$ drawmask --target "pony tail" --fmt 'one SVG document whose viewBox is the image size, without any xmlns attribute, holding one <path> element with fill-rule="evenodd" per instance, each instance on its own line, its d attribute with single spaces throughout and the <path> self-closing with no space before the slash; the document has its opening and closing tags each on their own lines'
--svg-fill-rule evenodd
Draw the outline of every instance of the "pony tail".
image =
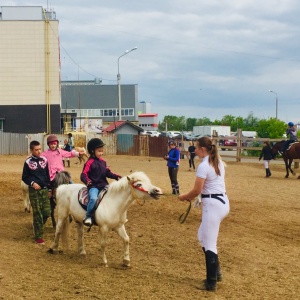
<svg viewBox="0 0 300 300">
<path fill-rule="evenodd" d="M 211 150 L 209 152 L 209 160 L 210 164 L 214 167 L 216 174 L 220 176 L 219 162 L 220 158 L 219 156 L 217 147 L 213 144 L 211 146 Z"/>
</svg>

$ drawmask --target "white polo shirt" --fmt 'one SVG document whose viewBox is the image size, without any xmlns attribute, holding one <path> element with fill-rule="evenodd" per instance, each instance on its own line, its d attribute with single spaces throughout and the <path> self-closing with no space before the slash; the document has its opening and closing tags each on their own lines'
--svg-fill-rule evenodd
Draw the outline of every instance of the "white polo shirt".
<svg viewBox="0 0 300 300">
<path fill-rule="evenodd" d="M 220 175 L 217 175 L 213 166 L 209 164 L 209 156 L 205 156 L 202 160 L 197 169 L 196 176 L 200 178 L 204 178 L 205 182 L 203 188 L 204 189 L 200 192 L 203 194 L 217 194 L 221 193 L 225 194 L 226 192 L 225 181 L 225 168 L 223 163 L 221 159 L 219 161 L 219 165 Z"/>
</svg>

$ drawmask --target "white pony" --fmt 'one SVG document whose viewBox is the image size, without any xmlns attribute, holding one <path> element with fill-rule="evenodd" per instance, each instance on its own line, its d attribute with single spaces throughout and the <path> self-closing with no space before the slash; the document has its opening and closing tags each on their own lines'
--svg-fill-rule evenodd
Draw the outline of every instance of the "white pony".
<svg viewBox="0 0 300 300">
<path fill-rule="evenodd" d="M 107 266 L 107 259 L 105 253 L 108 232 L 112 230 L 116 232 L 123 240 L 124 251 L 123 256 L 123 266 L 130 266 L 129 245 L 129 238 L 126 232 L 125 225 L 127 218 L 127 210 L 132 202 L 150 199 L 158 199 L 162 193 L 161 189 L 151 184 L 150 180 L 144 172 L 136 172 L 126 176 L 122 177 L 119 181 L 115 181 L 109 185 L 107 192 L 95 212 L 95 222 L 99 227 L 100 237 L 101 257 L 105 266 Z M 62 235 L 62 241 L 65 248 L 68 249 L 68 244 L 67 240 L 69 225 L 69 215 L 72 215 L 77 224 L 78 242 L 78 252 L 82 255 L 86 254 L 83 241 L 84 226 L 82 222 L 85 216 L 86 211 L 80 205 L 78 199 L 78 191 L 86 186 L 82 184 L 73 184 L 69 185 L 62 185 L 58 187 L 56 194 L 58 218 L 54 242 L 48 252 L 54 254 L 58 249 L 60 235 Z"/>
</svg>

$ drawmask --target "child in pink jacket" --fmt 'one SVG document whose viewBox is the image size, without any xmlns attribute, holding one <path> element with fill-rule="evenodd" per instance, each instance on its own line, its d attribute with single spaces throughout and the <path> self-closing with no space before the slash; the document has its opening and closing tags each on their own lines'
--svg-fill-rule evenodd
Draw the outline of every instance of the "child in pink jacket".
<svg viewBox="0 0 300 300">
<path fill-rule="evenodd" d="M 65 169 L 63 163 L 63 158 L 72 158 L 78 156 L 79 156 L 80 153 L 74 150 L 70 151 L 70 152 L 59 148 L 59 143 L 58 139 L 56 135 L 49 135 L 47 139 L 47 144 L 49 148 L 48 150 L 44 151 L 41 155 L 46 157 L 48 161 L 50 177 L 50 181 L 53 182 L 57 172 L 64 171 Z"/>
<path fill-rule="evenodd" d="M 79 156 L 80 153 L 74 150 L 70 152 L 59 148 L 59 143 L 58 139 L 56 135 L 49 135 L 47 138 L 47 144 L 49 148 L 48 150 L 44 151 L 41 155 L 47 158 L 50 178 L 50 185 L 49 196 L 50 200 L 51 210 L 54 211 L 56 204 L 53 194 L 54 182 L 55 177 L 57 172 L 64 171 L 65 169 L 63 163 L 63 158 L 71 158 L 77 156 Z"/>
</svg>

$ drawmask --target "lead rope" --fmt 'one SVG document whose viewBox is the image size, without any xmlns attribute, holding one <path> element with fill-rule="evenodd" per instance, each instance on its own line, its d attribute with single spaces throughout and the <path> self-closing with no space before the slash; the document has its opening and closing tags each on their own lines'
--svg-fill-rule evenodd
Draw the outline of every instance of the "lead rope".
<svg viewBox="0 0 300 300">
<path fill-rule="evenodd" d="M 188 216 L 191 209 L 192 203 L 191 205 L 191 201 L 189 201 L 189 205 L 185 212 L 180 215 L 178 221 L 179 219 L 179 221 L 182 225 L 186 220 Z"/>
<path fill-rule="evenodd" d="M 129 178 L 127 177 L 129 185 L 130 185 L 133 197 L 134 200 L 141 206 L 143 206 L 145 202 L 145 200 L 142 202 L 139 200 L 137 196 L 134 188 Z"/>
</svg>

